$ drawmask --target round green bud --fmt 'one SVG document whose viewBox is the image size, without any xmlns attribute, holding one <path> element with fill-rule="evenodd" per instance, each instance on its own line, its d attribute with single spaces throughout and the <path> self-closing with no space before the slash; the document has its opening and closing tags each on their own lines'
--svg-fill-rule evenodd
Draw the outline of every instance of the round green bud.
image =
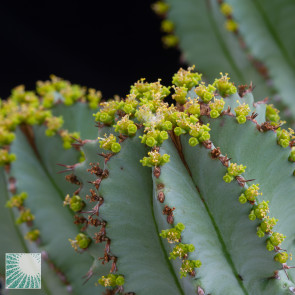
<svg viewBox="0 0 295 295">
<path fill-rule="evenodd" d="M 209 92 L 205 92 L 202 99 L 203 99 L 204 102 L 207 103 L 213 98 L 213 94 Z"/>
<path fill-rule="evenodd" d="M 270 238 L 270 242 L 275 246 L 278 246 L 279 245 L 284 241 L 285 237 L 284 235 L 277 232 L 274 232 Z"/>
<path fill-rule="evenodd" d="M 267 243 L 266 247 L 268 251 L 273 251 L 274 249 L 274 245 L 269 241 L 271 240 L 267 240 Z"/>
<path fill-rule="evenodd" d="M 172 126 L 173 127 L 171 122 L 169 121 L 165 121 L 163 124 L 163 129 L 166 130 L 172 130 Z"/>
<path fill-rule="evenodd" d="M 286 263 L 288 259 L 288 255 L 287 252 L 280 252 L 282 253 L 277 253 L 274 258 L 275 260 L 276 261 L 282 263 Z"/>
<path fill-rule="evenodd" d="M 100 113 L 99 117 L 99 121 L 104 122 L 102 123 L 108 122 L 111 117 L 106 113 L 104 112 L 102 113 Z"/>
<path fill-rule="evenodd" d="M 238 116 L 237 115 L 236 119 L 239 124 L 243 124 L 246 123 L 247 119 L 246 121 L 246 116 L 242 115 Z"/>
<path fill-rule="evenodd" d="M 257 234 L 257 236 L 261 238 L 264 237 L 265 233 L 262 231 L 260 227 L 258 227 Z"/>
<path fill-rule="evenodd" d="M 226 183 L 230 183 L 233 179 L 233 177 L 227 173 L 223 176 L 223 179 Z"/>
<path fill-rule="evenodd" d="M 205 141 L 210 139 L 210 135 L 208 131 L 204 131 L 199 139 L 201 142 Z"/>
<path fill-rule="evenodd" d="M 220 116 L 220 113 L 216 110 L 214 109 L 210 111 L 210 117 L 212 118 L 216 118 Z"/>
<path fill-rule="evenodd" d="M 201 267 L 202 264 L 200 260 L 194 260 L 192 261 L 193 263 L 195 268 L 197 268 Z"/>
<path fill-rule="evenodd" d="M 249 218 L 252 222 L 253 221 L 256 219 L 256 214 L 255 216 L 254 210 L 251 210 L 250 215 L 249 213 Z"/>
<path fill-rule="evenodd" d="M 116 285 L 120 286 L 124 285 L 125 281 L 123 276 L 118 276 L 116 279 Z"/>
<path fill-rule="evenodd" d="M 245 204 L 247 201 L 247 199 L 244 194 L 241 194 L 239 198 L 239 201 L 241 204 Z"/>
<path fill-rule="evenodd" d="M 156 142 L 155 138 L 151 137 L 149 137 L 145 140 L 147 141 L 145 142 L 147 146 L 152 147 L 156 145 L 157 144 L 157 140 Z"/>
<path fill-rule="evenodd" d="M 189 145 L 192 146 L 192 147 L 197 145 L 198 143 L 199 145 L 199 140 L 198 142 L 197 138 L 193 137 L 192 136 L 189 140 Z"/>
<path fill-rule="evenodd" d="M 161 136 L 162 140 L 167 140 L 168 138 L 168 133 L 165 131 L 161 131 L 160 134 L 160 138 Z"/>
<path fill-rule="evenodd" d="M 164 163 L 168 163 L 170 160 L 170 155 L 166 154 L 165 153 L 162 157 L 162 160 Z"/>
<path fill-rule="evenodd" d="M 135 134 L 137 131 L 137 126 L 134 124 L 129 124 L 128 127 L 128 135 L 130 136 L 135 135 Z"/>
<path fill-rule="evenodd" d="M 185 229 L 185 225 L 181 223 L 179 223 L 174 227 L 179 231 L 183 231 Z"/>
<path fill-rule="evenodd" d="M 82 249 L 86 249 L 89 245 L 91 241 L 91 239 L 84 234 L 80 233 L 76 236 L 76 239 L 79 247 Z"/>
<path fill-rule="evenodd" d="M 175 135 L 179 136 L 184 133 L 182 128 L 179 127 L 175 127 L 174 130 Z"/>
<path fill-rule="evenodd" d="M 123 108 L 123 111 L 128 114 L 132 113 L 133 109 L 132 105 L 129 104 L 125 104 Z"/>
<path fill-rule="evenodd" d="M 116 143 L 112 143 L 111 147 L 111 151 L 114 153 L 116 153 L 120 152 L 121 148 L 120 144 L 115 142 Z"/>
<path fill-rule="evenodd" d="M 70 203 L 70 208 L 75 212 L 81 211 L 82 209 L 85 205 L 84 201 L 77 195 L 75 195 L 71 198 Z"/>
<path fill-rule="evenodd" d="M 190 245 L 187 245 L 188 252 L 193 252 L 195 250 L 195 246 L 192 244 L 188 244 Z"/>
<path fill-rule="evenodd" d="M 288 139 L 280 139 L 279 142 L 280 145 L 284 148 L 288 147 L 290 142 Z"/>
</svg>

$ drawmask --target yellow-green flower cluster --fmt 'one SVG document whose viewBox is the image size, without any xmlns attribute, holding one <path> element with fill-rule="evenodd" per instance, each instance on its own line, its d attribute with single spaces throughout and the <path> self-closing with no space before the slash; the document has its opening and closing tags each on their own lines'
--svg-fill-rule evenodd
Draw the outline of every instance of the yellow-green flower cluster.
<svg viewBox="0 0 295 295">
<path fill-rule="evenodd" d="M 95 109 L 98 108 L 100 102 L 102 97 L 102 95 L 101 91 L 96 91 L 95 89 L 91 88 L 88 89 L 88 94 L 86 96 L 87 101 L 89 102 L 89 106 L 91 109 Z"/>
<path fill-rule="evenodd" d="M 72 195 L 74 196 L 70 197 L 69 194 L 65 197 L 65 201 L 63 203 L 64 207 L 65 205 L 69 205 L 72 211 L 76 212 L 80 211 L 85 207 L 85 203 L 81 198 L 81 197 L 77 195 Z"/>
<path fill-rule="evenodd" d="M 287 262 L 289 256 L 287 252 L 280 252 L 276 254 L 274 258 L 275 260 L 276 261 L 280 263 L 282 263 L 282 264 Z"/>
<path fill-rule="evenodd" d="M 184 229 L 185 229 L 185 225 L 181 223 L 177 223 L 175 227 L 169 229 L 163 230 L 161 231 L 160 236 L 163 238 L 168 239 L 166 240 L 170 243 L 176 243 L 180 242 L 181 238 L 181 234 Z"/>
<path fill-rule="evenodd" d="M 195 248 L 193 244 L 187 244 L 179 243 L 179 244 L 175 246 L 170 254 L 169 259 L 171 259 L 175 260 L 177 257 L 181 259 L 184 258 L 186 258 L 188 253 L 191 252 L 195 251 Z"/>
<path fill-rule="evenodd" d="M 28 234 L 25 235 L 25 239 L 26 239 L 32 242 L 37 240 L 38 239 L 40 235 L 40 231 L 37 229 L 33 229 L 35 230 L 32 230 L 26 233 Z"/>
<path fill-rule="evenodd" d="M 186 87 L 175 87 L 174 85 L 175 94 L 172 95 L 172 97 L 175 101 L 181 105 L 185 104 L 186 102 L 186 98 L 188 90 Z"/>
<path fill-rule="evenodd" d="M 180 270 L 181 279 L 182 277 L 186 277 L 188 273 L 190 273 L 189 274 L 194 272 L 194 268 L 200 268 L 202 264 L 200 260 L 183 260 Z"/>
<path fill-rule="evenodd" d="M 203 102 L 207 103 L 211 101 L 211 100 L 214 96 L 214 93 L 216 89 L 213 85 L 209 84 L 207 87 L 203 81 L 197 88 L 196 86 L 195 90 L 196 94 L 201 98 Z"/>
<path fill-rule="evenodd" d="M 287 130 L 279 128 L 277 131 L 277 136 L 278 144 L 282 146 L 284 148 L 288 147 L 290 144 L 291 140 L 293 140 L 295 139 L 294 134 L 294 130 L 290 128 Z"/>
<path fill-rule="evenodd" d="M 230 78 L 229 78 L 227 73 L 224 75 L 221 73 L 220 72 L 221 78 L 215 80 L 213 84 L 217 89 L 219 93 L 222 97 L 226 97 L 231 95 L 237 92 L 237 90 L 233 83 L 229 82 Z"/>
<path fill-rule="evenodd" d="M 277 232 L 273 232 L 269 239 L 267 240 L 267 244 L 266 246 L 268 251 L 272 251 L 282 243 L 286 237 L 284 235 Z"/>
<path fill-rule="evenodd" d="M 125 100 L 120 102 L 118 107 L 119 109 L 124 111 L 126 114 L 130 115 L 134 115 L 136 111 L 136 109 L 139 103 L 138 102 L 136 99 L 136 95 L 134 94 L 129 94 Z"/>
<path fill-rule="evenodd" d="M 172 33 L 174 29 L 174 23 L 171 21 L 167 19 L 164 19 L 161 23 L 161 30 L 165 33 Z"/>
<path fill-rule="evenodd" d="M 12 91 L 10 98 L 12 101 L 18 104 L 26 104 L 36 108 L 39 104 L 39 100 L 35 93 L 32 91 L 25 91 L 25 89 L 24 85 L 20 85 L 20 86 L 15 87 Z"/>
<path fill-rule="evenodd" d="M 266 104 L 266 120 L 271 122 L 275 124 L 278 124 L 280 121 L 279 110 L 275 108 L 274 107 L 272 104 Z"/>
<path fill-rule="evenodd" d="M 102 138 L 98 137 L 100 145 L 100 148 L 102 148 L 106 150 L 112 151 L 114 153 L 118 153 L 121 149 L 121 148 L 120 144 L 116 142 L 116 137 L 112 134 L 111 133 L 108 137 L 105 133 L 105 138 Z"/>
<path fill-rule="evenodd" d="M 105 276 L 100 277 L 98 281 L 99 284 L 105 287 L 110 287 L 123 286 L 124 284 L 124 277 L 122 275 L 108 274 L 105 278 Z"/>
<path fill-rule="evenodd" d="M 88 247 L 91 242 L 91 238 L 90 238 L 84 234 L 83 233 L 79 233 L 75 238 L 75 240 L 73 240 L 69 239 L 70 242 L 72 247 L 77 251 L 78 249 L 78 247 L 82 249 L 84 249 L 88 248 Z"/>
<path fill-rule="evenodd" d="M 220 11 L 226 16 L 230 16 L 231 15 L 233 10 L 232 7 L 232 6 L 225 2 L 223 2 L 220 7 Z"/>
<path fill-rule="evenodd" d="M 236 114 L 236 119 L 239 124 L 244 124 L 246 121 L 246 117 L 249 113 L 250 112 L 250 108 L 248 104 L 242 103 L 244 104 L 241 104 L 237 107 L 234 109 Z M 238 100 L 237 102 L 239 102 Z"/>
<path fill-rule="evenodd" d="M 269 212 L 269 204 L 268 206 L 269 201 L 263 201 L 257 204 L 257 196 L 263 194 L 258 192 L 259 188 L 259 184 L 254 184 L 249 187 L 240 195 L 239 199 L 240 203 L 244 204 L 244 203 L 248 202 L 253 205 L 249 215 L 249 219 L 253 221 L 257 219 L 263 220 L 257 228 L 257 236 L 261 238 L 266 234 L 270 236 L 267 240 L 266 248 L 270 251 L 274 250 L 276 246 L 278 246 L 283 241 L 285 237 L 281 234 L 277 233 L 273 233 L 273 228 L 279 219 L 271 218 L 266 214 Z M 275 260 L 284 263 L 288 260 L 288 255 L 285 251 L 282 256 L 279 252 L 274 258 Z"/>
<path fill-rule="evenodd" d="M 1 149 L 0 147 L 0 166 L 7 165 L 16 160 L 16 155 L 14 154 L 9 154 L 7 150 L 5 149 Z"/>
<path fill-rule="evenodd" d="M 228 172 L 224 175 L 223 180 L 228 183 L 230 183 L 234 178 L 235 177 L 245 172 L 246 166 L 240 165 L 235 164 L 237 163 L 231 163 L 229 167 L 227 169 Z"/>
<path fill-rule="evenodd" d="M 46 135 L 49 136 L 54 136 L 61 127 L 62 126 L 64 122 L 62 116 L 58 117 L 47 117 L 45 121 L 47 128 L 45 132 Z"/>
<path fill-rule="evenodd" d="M 75 139 L 79 139 L 80 138 L 80 134 L 79 132 L 75 132 L 69 133 L 68 130 L 63 130 L 59 132 L 63 142 L 63 144 L 64 149 L 70 149 L 72 147 L 72 143 L 76 142 L 75 141 Z"/>
<path fill-rule="evenodd" d="M 294 162 L 295 162 L 295 147 L 292 147 L 291 152 L 289 157 L 289 161 Z"/>
<path fill-rule="evenodd" d="M 109 100 L 111 101 L 101 103 L 100 106 L 101 107 L 100 111 L 92 115 L 94 116 L 96 121 L 99 122 L 100 122 L 106 125 L 110 125 L 114 123 L 115 115 L 119 107 L 119 102 L 118 102 L 114 100 Z"/>
<path fill-rule="evenodd" d="M 23 208 L 24 200 L 27 199 L 27 193 L 23 192 L 17 195 L 12 196 L 6 203 L 6 207 L 11 208 L 15 207 L 20 209 L 22 206 Z"/>
<path fill-rule="evenodd" d="M 116 125 L 113 125 L 113 126 L 115 129 L 115 131 L 125 135 L 132 136 L 136 135 L 137 127 L 132 120 L 129 120 L 129 115 L 125 115 L 122 119 L 118 121 Z"/>
<path fill-rule="evenodd" d="M 206 126 L 205 124 L 201 125 L 198 121 L 196 124 L 191 124 L 190 127 L 189 133 L 192 137 L 189 139 L 189 143 L 191 146 L 195 146 L 201 142 L 201 143 L 210 139 L 210 135 L 209 131 L 211 130 L 209 126 L 209 122 Z"/>
<path fill-rule="evenodd" d="M 184 113 L 188 114 L 189 115 L 194 115 L 195 117 L 199 117 L 200 115 L 200 106 L 199 101 L 198 99 L 194 99 L 188 98 L 187 102 L 183 105 L 184 109 Z"/>
<path fill-rule="evenodd" d="M 237 31 L 239 26 L 237 22 L 235 20 L 231 19 L 227 19 L 225 23 L 225 27 L 228 31 L 232 32 L 236 32 Z"/>
<path fill-rule="evenodd" d="M 200 79 L 201 81 L 202 74 L 192 72 L 193 69 L 194 71 L 194 67 L 189 67 L 187 71 L 182 68 L 173 76 L 172 81 L 173 84 L 179 87 L 185 87 L 189 90 L 193 87 L 199 84 Z"/>
<path fill-rule="evenodd" d="M 140 100 L 143 104 L 150 100 L 154 100 L 156 98 L 162 100 L 171 93 L 169 89 L 171 87 L 166 87 L 162 85 L 161 84 L 159 79 L 157 82 L 152 83 L 144 82 L 146 80 L 143 78 L 131 86 L 130 94 L 132 94 L 136 96 L 136 98 Z"/>
<path fill-rule="evenodd" d="M 262 219 L 266 217 L 268 212 L 269 212 L 269 207 L 268 205 L 269 201 L 263 201 L 258 204 L 253 206 L 253 208 L 250 213 L 249 215 L 249 219 L 253 221 L 257 218 L 260 219 Z"/>
<path fill-rule="evenodd" d="M 178 45 L 179 41 L 178 37 L 176 35 L 172 34 L 168 34 L 162 37 L 162 41 L 165 47 L 169 48 L 174 47 L 176 47 Z"/>
<path fill-rule="evenodd" d="M 145 157 L 141 160 L 139 161 L 141 162 L 143 166 L 152 167 L 157 167 L 161 166 L 170 161 L 170 155 L 167 154 L 161 155 L 158 151 L 154 150 L 155 151 L 148 152 L 148 157 Z"/>
<path fill-rule="evenodd" d="M 181 241 L 181 234 L 182 232 L 185 228 L 184 224 L 180 223 L 178 223 L 175 227 L 161 231 L 160 235 L 161 237 L 167 239 L 168 243 L 179 243 L 179 244 L 176 245 L 170 253 L 169 259 L 175 259 L 178 257 L 182 260 L 182 264 L 180 269 L 180 273 L 181 277 L 186 277 L 188 273 L 193 275 L 194 271 L 194 268 L 199 268 L 202 264 L 200 260 L 187 260 L 188 252 L 192 252 L 196 249 L 195 248 L 193 244 L 186 244 L 180 243 L 179 242 Z"/>
<path fill-rule="evenodd" d="M 72 85 L 68 85 L 64 88 L 60 90 L 60 92 L 62 95 L 64 99 L 64 104 L 68 106 L 73 104 L 80 98 L 84 97 L 86 91 L 85 88 L 80 86 L 81 85 L 74 84 Z"/>
<path fill-rule="evenodd" d="M 167 131 L 153 130 L 151 130 L 142 136 L 139 136 L 140 139 L 141 137 L 141 143 L 145 144 L 150 147 L 159 146 L 166 140 L 168 139 L 168 135 Z"/>
<path fill-rule="evenodd" d="M 152 8 L 156 14 L 161 15 L 159 16 L 164 16 L 169 9 L 169 5 L 166 2 L 162 1 L 158 1 L 152 4 Z"/>
<path fill-rule="evenodd" d="M 258 195 L 262 195 L 262 193 L 259 193 L 259 184 L 254 184 L 247 188 L 245 192 L 240 195 L 239 200 L 241 204 L 243 204 L 247 202 L 247 201 L 251 202 L 255 202 Z"/>
<path fill-rule="evenodd" d="M 31 213 L 30 209 L 25 209 L 23 210 L 22 210 L 19 217 L 17 218 L 16 223 L 17 224 L 21 224 L 21 223 L 33 221 L 35 218 L 33 214 Z"/>
<path fill-rule="evenodd" d="M 210 112 L 210 116 L 211 118 L 215 118 L 219 117 L 221 113 L 223 110 L 225 103 L 223 99 L 218 99 L 214 98 L 214 102 L 210 102 L 209 105 L 211 110 Z"/>
</svg>

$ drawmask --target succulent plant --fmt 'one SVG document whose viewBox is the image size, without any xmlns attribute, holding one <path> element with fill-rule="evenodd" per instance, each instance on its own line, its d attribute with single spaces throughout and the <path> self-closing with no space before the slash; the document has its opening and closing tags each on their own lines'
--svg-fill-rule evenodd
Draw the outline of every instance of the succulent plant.
<svg viewBox="0 0 295 295">
<path fill-rule="evenodd" d="M 286 106 L 284 114 L 286 118 L 291 116 L 290 120 L 294 125 L 295 117 L 294 85 L 295 73 L 294 40 L 291 36 L 295 23 L 294 15 L 295 9 L 294 1 L 290 0 L 279 1 L 273 0 L 268 1 L 262 0 L 253 1 L 221 0 L 210 0 L 206 1 L 196 0 L 178 1 L 174 0 L 156 1 L 152 7 L 158 14 L 164 17 L 161 28 L 164 33 L 163 41 L 166 46 L 174 46 L 179 45 L 183 59 L 190 64 L 197 64 L 199 70 L 203 72 L 210 81 L 221 71 L 230 73 L 233 80 L 240 84 L 249 84 L 252 80 L 256 88 L 256 100 L 260 100 L 266 97 L 279 99 Z M 283 105 L 279 106 L 284 109 Z"/>
<path fill-rule="evenodd" d="M 7 201 L 8 211 L 3 216 L 2 226 L 9 240 L 4 240 L 2 251 L 18 246 L 23 252 L 41 249 L 51 268 L 42 277 L 46 286 L 45 293 L 66 294 L 65 288 L 77 294 L 207 294 L 295 294 L 295 275 L 291 261 L 294 248 L 295 219 L 294 210 L 294 133 L 292 129 L 282 129 L 277 110 L 263 101 L 255 102 L 250 88 L 236 87 L 225 74 L 208 84 L 202 83 L 202 75 L 190 69 L 180 69 L 173 77 L 173 87 L 166 87 L 157 82 L 149 83 L 142 79 L 134 84 L 126 98 L 101 102 L 94 115 L 82 95 L 77 97 L 71 106 L 66 106 L 61 89 L 55 88 L 54 81 L 45 83 L 56 98 L 48 116 L 62 116 L 62 119 L 50 119 L 54 122 L 64 121 L 64 125 L 69 131 L 53 129 L 56 134 L 52 136 L 41 123 L 47 123 L 46 119 L 31 128 L 30 121 L 22 121 L 9 130 L 9 101 L 2 106 L 4 132 L 14 133 L 9 141 L 4 141 L 5 171 L 1 173 L 2 204 Z M 76 149 L 64 150 L 62 135 L 79 131 L 82 139 L 67 137 Z M 59 175 L 57 162 L 65 167 L 67 182 Z M 164 100 L 173 90 L 175 103 L 170 105 Z M 27 238 L 38 243 L 25 243 L 21 237 L 25 231 Z M 28 103 L 19 100 L 20 115 Z M 15 227 L 14 220 L 33 228 Z M 38 92 L 44 97 L 37 101 L 41 106 L 47 93 Z M 11 238 L 20 242 L 12 245 Z M 84 158 L 77 162 L 82 151 Z M 87 283 L 83 285 L 82 275 Z"/>
</svg>

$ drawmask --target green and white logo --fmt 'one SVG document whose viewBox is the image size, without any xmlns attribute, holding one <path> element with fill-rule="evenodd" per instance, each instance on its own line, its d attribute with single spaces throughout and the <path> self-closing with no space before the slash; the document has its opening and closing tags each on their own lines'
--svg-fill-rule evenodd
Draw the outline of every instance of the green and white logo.
<svg viewBox="0 0 295 295">
<path fill-rule="evenodd" d="M 41 253 L 6 253 L 6 289 L 41 289 Z"/>
</svg>

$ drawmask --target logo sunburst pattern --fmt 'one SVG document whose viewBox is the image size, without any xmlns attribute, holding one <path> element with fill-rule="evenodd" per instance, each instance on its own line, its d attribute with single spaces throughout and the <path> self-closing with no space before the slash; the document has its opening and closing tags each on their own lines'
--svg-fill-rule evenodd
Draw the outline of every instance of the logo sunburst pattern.
<svg viewBox="0 0 295 295">
<path fill-rule="evenodd" d="M 6 253 L 6 289 L 41 289 L 41 253 Z"/>
</svg>

